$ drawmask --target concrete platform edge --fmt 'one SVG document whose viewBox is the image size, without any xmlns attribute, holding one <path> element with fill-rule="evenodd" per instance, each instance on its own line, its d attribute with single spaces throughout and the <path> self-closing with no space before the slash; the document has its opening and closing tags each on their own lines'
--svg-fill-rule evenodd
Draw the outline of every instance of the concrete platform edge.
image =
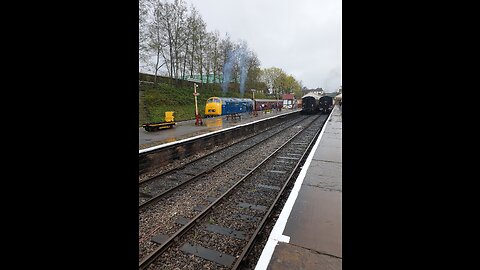
<svg viewBox="0 0 480 270">
<path fill-rule="evenodd" d="M 183 139 L 178 141 L 171 142 L 139 150 L 139 154 L 140 154 L 163 148 L 169 146 L 182 143 L 193 140 L 203 137 L 211 135 L 217 133 L 224 132 L 231 129 L 237 128 L 242 126 L 246 126 L 254 123 L 268 120 L 268 119 L 277 117 L 282 116 L 293 113 L 295 113 L 298 111 L 293 111 L 287 113 L 276 115 L 269 117 L 261 119 L 231 127 L 203 134 L 188 138 Z"/>
<path fill-rule="evenodd" d="M 326 123 L 323 127 L 309 155 L 306 160 L 304 165 L 299 175 L 296 180 L 291 192 L 273 229 L 258 261 L 256 265 L 255 270 L 263 270 L 267 269 L 276 246 L 278 242 L 282 242 L 289 243 L 290 237 L 283 235 L 283 232 L 299 192 L 306 174 L 314 155 L 323 135 L 327 125 L 332 115 L 331 112 L 328 118 L 327 117 Z"/>
</svg>

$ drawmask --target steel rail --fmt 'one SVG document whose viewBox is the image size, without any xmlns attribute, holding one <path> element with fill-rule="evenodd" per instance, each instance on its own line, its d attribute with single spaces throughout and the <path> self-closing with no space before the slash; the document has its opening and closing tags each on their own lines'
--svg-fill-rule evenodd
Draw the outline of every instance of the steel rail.
<svg viewBox="0 0 480 270">
<path fill-rule="evenodd" d="M 228 195 L 232 194 L 232 191 L 248 178 L 261 166 L 265 163 L 270 160 L 271 157 L 281 150 L 290 142 L 294 139 L 301 133 L 306 130 L 311 125 L 321 116 L 316 117 L 310 124 L 303 129 L 294 134 L 293 136 L 279 147 L 249 172 L 245 175 L 232 186 L 218 198 L 213 202 L 209 205 L 200 213 L 171 236 L 162 244 L 158 247 L 151 253 L 142 259 L 139 263 L 139 269 L 145 269 L 152 263 L 175 242 L 190 229 L 194 225 L 199 222 L 200 219 L 205 216 L 217 205 L 224 199 L 228 197 Z"/>
</svg>

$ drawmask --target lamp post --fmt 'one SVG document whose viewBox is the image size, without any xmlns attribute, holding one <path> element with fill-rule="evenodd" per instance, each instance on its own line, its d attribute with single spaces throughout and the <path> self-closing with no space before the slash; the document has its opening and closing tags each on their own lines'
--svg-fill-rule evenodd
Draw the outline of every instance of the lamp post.
<svg viewBox="0 0 480 270">
<path fill-rule="evenodd" d="M 278 91 L 279 90 L 275 91 L 276 102 L 276 106 L 279 106 L 279 99 L 278 95 L 279 95 Z"/>
<path fill-rule="evenodd" d="M 257 116 L 258 115 L 256 109 L 256 103 L 254 94 L 256 90 L 255 89 L 251 89 L 252 93 L 253 106 L 253 110 L 252 111 L 253 116 Z"/>
</svg>

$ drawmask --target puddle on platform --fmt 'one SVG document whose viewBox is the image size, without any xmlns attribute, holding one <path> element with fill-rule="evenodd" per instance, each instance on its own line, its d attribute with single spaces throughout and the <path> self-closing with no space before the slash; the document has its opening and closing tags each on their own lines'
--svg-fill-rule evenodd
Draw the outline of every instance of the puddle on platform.
<svg viewBox="0 0 480 270">
<path fill-rule="evenodd" d="M 164 141 L 167 143 L 177 141 L 177 139 L 172 137 L 170 138 L 168 138 Z"/>
<path fill-rule="evenodd" d="M 223 119 L 220 117 L 216 118 L 210 119 L 206 119 L 205 118 L 204 123 L 207 127 L 223 127 Z"/>
</svg>

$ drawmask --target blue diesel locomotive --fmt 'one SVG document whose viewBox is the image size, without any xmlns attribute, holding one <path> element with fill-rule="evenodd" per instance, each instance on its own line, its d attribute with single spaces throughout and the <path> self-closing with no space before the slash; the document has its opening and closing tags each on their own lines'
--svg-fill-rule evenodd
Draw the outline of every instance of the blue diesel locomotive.
<svg viewBox="0 0 480 270">
<path fill-rule="evenodd" d="M 238 98 L 213 97 L 211 97 L 206 101 L 205 112 L 205 116 L 209 117 L 213 116 L 226 115 L 238 113 L 251 112 L 253 108 L 254 103 L 252 99 Z"/>
<path fill-rule="evenodd" d="M 254 110 L 258 111 L 276 109 L 281 109 L 283 106 L 283 100 L 265 99 L 259 99 L 237 98 L 215 97 L 211 97 L 207 99 L 205 109 L 205 116 L 209 117 L 242 113 L 247 112 L 251 112 Z"/>
</svg>

